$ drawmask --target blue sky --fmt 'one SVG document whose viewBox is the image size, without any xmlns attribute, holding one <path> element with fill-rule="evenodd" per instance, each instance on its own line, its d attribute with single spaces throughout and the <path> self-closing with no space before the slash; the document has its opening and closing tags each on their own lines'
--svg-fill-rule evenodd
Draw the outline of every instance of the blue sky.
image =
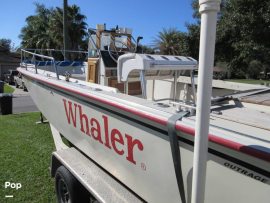
<svg viewBox="0 0 270 203">
<path fill-rule="evenodd" d="M 158 32 L 165 28 L 174 27 L 181 31 L 186 31 L 185 24 L 194 22 L 192 15 L 191 0 L 169 0 L 165 1 L 157 0 L 106 0 L 102 1 L 98 0 L 68 0 L 68 4 L 77 4 L 81 9 L 81 13 L 87 16 L 87 21 L 88 27 L 95 27 L 96 24 L 101 24 L 106 23 L 108 28 L 115 27 L 117 24 L 120 27 L 128 27 L 133 29 L 133 34 L 136 38 L 139 34 L 144 37 L 142 44 L 148 45 L 152 43 Z M 35 9 L 34 2 L 38 2 L 46 5 L 46 7 L 62 7 L 62 0 L 2 0 L 0 4 L 1 11 L 0 14 L 0 38 L 9 38 L 17 47 L 20 43 L 19 35 L 22 27 L 26 24 L 25 21 L 26 17 L 35 13 Z"/>
</svg>

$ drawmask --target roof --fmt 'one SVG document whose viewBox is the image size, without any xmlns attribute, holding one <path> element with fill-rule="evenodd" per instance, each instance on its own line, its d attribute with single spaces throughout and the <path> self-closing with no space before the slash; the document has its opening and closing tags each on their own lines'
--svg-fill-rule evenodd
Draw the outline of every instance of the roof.
<svg viewBox="0 0 270 203">
<path fill-rule="evenodd" d="M 16 64 L 20 63 L 20 54 L 16 53 L 1 52 L 0 50 L 0 64 L 7 64 L 16 63 Z"/>
</svg>

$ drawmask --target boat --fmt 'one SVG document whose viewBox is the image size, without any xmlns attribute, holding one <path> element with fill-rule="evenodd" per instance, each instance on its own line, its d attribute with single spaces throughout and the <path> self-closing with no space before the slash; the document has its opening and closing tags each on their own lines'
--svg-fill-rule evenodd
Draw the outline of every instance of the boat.
<svg viewBox="0 0 270 203">
<path fill-rule="evenodd" d="M 51 62 L 48 69 L 39 69 L 37 65 L 23 58 L 21 65 L 18 70 L 22 75 L 26 86 L 33 100 L 41 112 L 49 121 L 53 129 L 57 130 L 71 145 L 97 164 L 103 170 L 115 179 L 144 202 L 191 202 L 192 196 L 192 178 L 194 171 L 193 159 L 197 107 L 196 88 L 194 72 L 198 70 L 198 63 L 193 57 L 144 54 L 139 47 L 140 37 L 133 43 L 131 29 L 125 28 L 106 29 L 106 25 L 98 25 L 96 29 L 91 29 L 90 36 L 87 65 L 83 74 L 84 80 L 79 79 L 64 71 L 60 72 L 54 58 L 28 51 L 22 49 L 22 56 L 32 58 L 39 57 Z M 270 112 L 268 107 L 244 106 L 241 98 L 269 91 L 268 89 L 260 89 L 212 98 L 208 139 L 209 145 L 207 154 L 204 202 L 253 202 L 268 203 L 270 190 Z M 180 77 L 190 77 L 190 83 L 185 91 L 181 90 L 178 82 Z"/>
</svg>

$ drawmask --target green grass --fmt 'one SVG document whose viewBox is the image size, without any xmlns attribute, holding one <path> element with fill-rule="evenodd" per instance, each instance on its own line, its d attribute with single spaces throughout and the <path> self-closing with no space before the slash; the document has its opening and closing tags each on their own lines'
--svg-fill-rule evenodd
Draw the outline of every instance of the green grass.
<svg viewBox="0 0 270 203">
<path fill-rule="evenodd" d="M 269 83 L 270 85 L 270 80 L 261 80 L 247 79 L 231 79 L 226 81 L 234 82 L 243 83 L 250 84 L 254 84 Z"/>
<path fill-rule="evenodd" d="M 0 195 L 0 202 L 14 202 L 41 203 L 56 202 L 56 198 L 54 190 L 54 181 L 50 176 L 49 170 L 51 154 L 54 149 L 54 145 L 49 126 L 48 124 L 38 124 L 34 123 L 39 120 L 39 113 L 27 113 L 23 114 L 0 116 L 0 170 L 1 168 L 0 177 L 0 182 L 1 186 Z M 5 181 L 18 182 L 22 184 L 22 188 L 18 190 L 12 189 L 5 189 L 4 186 Z M 14 195 L 14 198 L 5 198 L 5 195 Z"/>
<path fill-rule="evenodd" d="M 16 90 L 14 88 L 6 84 L 4 84 L 4 93 L 12 93 Z"/>
</svg>

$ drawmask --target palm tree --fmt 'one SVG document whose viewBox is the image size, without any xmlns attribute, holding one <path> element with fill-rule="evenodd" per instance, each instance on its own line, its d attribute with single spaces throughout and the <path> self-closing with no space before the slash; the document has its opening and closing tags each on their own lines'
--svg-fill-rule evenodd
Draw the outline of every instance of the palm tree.
<svg viewBox="0 0 270 203">
<path fill-rule="evenodd" d="M 47 9 L 44 5 L 36 3 L 36 14 L 26 18 L 27 25 L 22 28 L 20 36 L 22 40 L 21 45 L 25 48 L 32 48 L 47 49 L 51 48 L 58 49 L 63 49 L 63 9 L 58 7 L 54 9 Z M 73 5 L 68 7 L 67 15 L 68 31 L 68 35 L 70 46 L 69 48 L 73 50 L 80 50 L 83 46 L 83 48 L 87 47 L 87 43 L 85 41 L 87 34 L 87 25 L 85 21 L 86 17 L 80 13 L 80 9 L 77 5 Z"/>
<path fill-rule="evenodd" d="M 26 18 L 27 25 L 22 28 L 21 33 L 19 37 L 22 39 L 22 43 L 21 43 L 24 48 L 38 48 L 42 49 L 49 48 L 54 45 L 49 33 L 49 27 L 48 23 L 50 18 L 51 12 L 51 10 L 46 8 L 45 7 L 44 5 L 36 3 L 36 15 L 33 15 Z"/>
<path fill-rule="evenodd" d="M 174 55 L 186 55 L 187 50 L 186 39 L 186 34 L 178 31 L 177 29 L 173 28 L 166 29 L 164 28 L 160 33 L 159 31 L 157 38 L 154 42 L 156 50 L 157 49 L 159 49 L 161 54 Z"/>
<path fill-rule="evenodd" d="M 67 13 L 67 22 L 68 30 L 69 48 L 73 50 L 80 50 L 84 44 L 84 40 L 87 35 L 87 25 L 85 21 L 86 17 L 85 15 L 80 14 L 80 8 L 75 5 L 71 5 L 73 6 L 68 6 Z M 58 7 L 52 12 L 52 15 L 49 23 L 50 27 L 50 32 L 51 36 L 58 44 L 59 48 L 63 49 L 62 43 L 63 41 L 63 9 Z"/>
</svg>

